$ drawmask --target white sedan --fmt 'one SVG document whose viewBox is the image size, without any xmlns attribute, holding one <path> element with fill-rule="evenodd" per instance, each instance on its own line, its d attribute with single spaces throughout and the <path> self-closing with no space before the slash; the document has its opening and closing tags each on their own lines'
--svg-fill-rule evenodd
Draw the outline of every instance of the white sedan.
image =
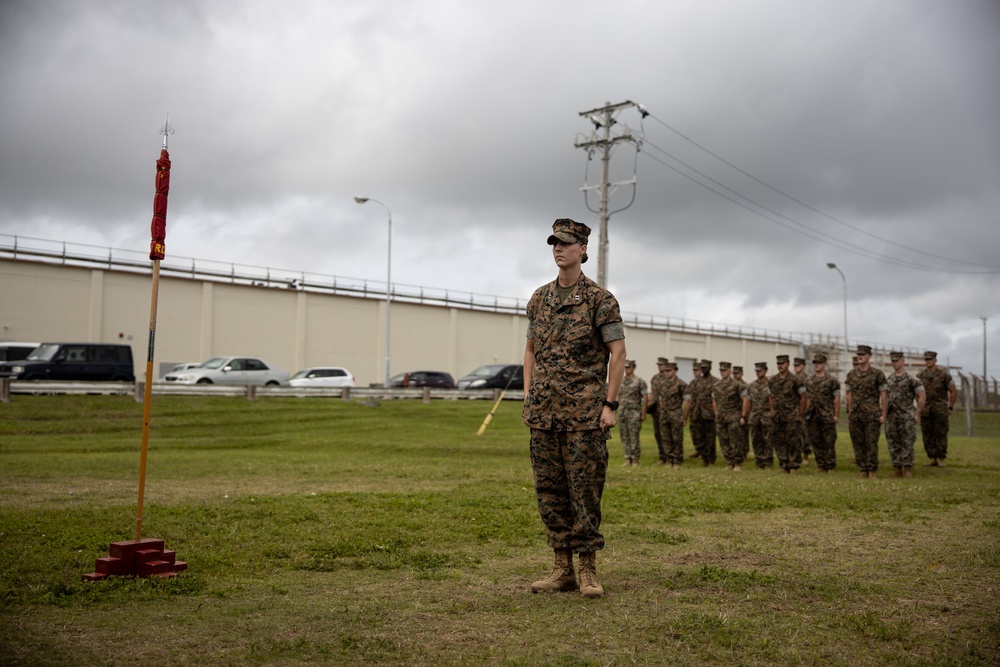
<svg viewBox="0 0 1000 667">
<path fill-rule="evenodd" d="M 290 385 L 294 387 L 356 387 L 356 380 L 352 373 L 343 367 L 312 367 L 301 370 L 293 375 L 289 381 Z"/>
<path fill-rule="evenodd" d="M 283 385 L 288 383 L 289 375 L 287 371 L 273 367 L 258 358 L 232 356 L 234 357 L 214 357 L 196 367 L 177 371 L 173 371 L 164 376 L 163 380 L 168 383 L 189 385 L 198 384 L 259 385 Z"/>
</svg>

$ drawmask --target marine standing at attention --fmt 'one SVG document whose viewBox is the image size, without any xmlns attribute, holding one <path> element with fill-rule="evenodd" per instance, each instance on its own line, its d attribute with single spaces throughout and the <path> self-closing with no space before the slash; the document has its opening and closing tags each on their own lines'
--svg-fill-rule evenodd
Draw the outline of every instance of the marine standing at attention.
<svg viewBox="0 0 1000 667">
<path fill-rule="evenodd" d="M 623 379 L 626 350 L 623 325 L 618 302 L 612 294 L 583 275 L 581 264 L 587 261 L 587 244 L 591 228 L 570 219 L 558 219 L 548 240 L 559 272 L 557 279 L 535 290 L 527 306 L 528 329 L 524 363 L 525 400 L 522 421 L 531 429 L 530 450 L 537 504 L 546 531 L 548 544 L 555 551 L 554 567 L 547 577 L 532 584 L 532 592 L 579 590 L 584 597 L 599 597 L 605 595 L 596 573 L 596 552 L 605 546 L 601 528 L 601 500 L 607 474 L 609 429 L 615 425 L 619 391 Z M 573 563 L 573 552 L 579 554 L 580 580 L 576 579 Z"/>
<path fill-rule="evenodd" d="M 625 360 L 625 375 L 619 391 L 619 399 L 620 405 L 618 419 L 619 434 L 621 439 L 624 452 L 626 466 L 638 466 L 640 462 L 641 447 L 640 442 L 640 434 L 642 423 L 646 418 L 646 403 L 648 390 L 646 382 L 635 374 L 636 362 L 632 360 Z"/>
</svg>

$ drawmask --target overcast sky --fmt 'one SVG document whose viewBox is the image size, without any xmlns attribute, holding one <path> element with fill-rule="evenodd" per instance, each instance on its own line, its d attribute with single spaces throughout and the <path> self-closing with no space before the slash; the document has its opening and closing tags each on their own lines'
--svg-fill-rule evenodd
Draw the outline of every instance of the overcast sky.
<svg viewBox="0 0 1000 667">
<path fill-rule="evenodd" d="M 1000 376 L 1000 6 L 995 0 L 805 0 L 701 1 L 255 0 L 235 1 L 3 0 L 0 11 L 0 233 L 147 251 L 153 176 L 165 113 L 177 130 L 169 139 L 173 167 L 167 231 L 167 254 L 384 281 L 387 212 L 376 204 L 356 205 L 354 195 L 377 198 L 392 208 L 393 282 L 524 298 L 557 273 L 545 242 L 553 219 L 569 216 L 594 227 L 586 274 L 597 277 L 597 198 L 585 199 L 580 187 L 600 182 L 600 160 L 575 147 L 596 129 L 580 112 L 631 99 L 644 107 L 621 110 L 611 132 L 643 139 L 641 150 L 620 142 L 611 158 L 612 180 L 637 179 L 637 188 L 619 186 L 612 198 L 608 284 L 627 312 L 795 331 L 843 334 L 843 282 L 826 264 L 834 261 L 847 276 L 849 337 L 854 341 L 937 349 L 945 361 L 982 373 L 983 316 L 988 316 L 989 375 Z"/>
</svg>

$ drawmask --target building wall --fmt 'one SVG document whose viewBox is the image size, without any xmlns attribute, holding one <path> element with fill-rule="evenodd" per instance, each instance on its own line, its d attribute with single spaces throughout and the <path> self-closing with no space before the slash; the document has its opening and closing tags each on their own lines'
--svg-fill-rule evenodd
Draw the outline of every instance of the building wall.
<svg viewBox="0 0 1000 667">
<path fill-rule="evenodd" d="M 202 361 L 216 355 L 241 354 L 260 357 L 291 372 L 312 365 L 344 365 L 354 373 L 360 386 L 384 380 L 386 304 L 384 300 L 174 277 L 161 277 L 158 292 L 154 368 L 162 370 L 177 362 Z M 140 273 L 0 259 L 0 340 L 124 342 L 132 345 L 138 378 L 144 375 L 150 322 L 151 277 Z M 516 363 L 522 361 L 527 320 L 523 314 L 496 313 L 441 306 L 394 302 L 391 307 L 391 371 L 446 370 L 457 378 L 486 363 Z M 799 345 L 626 326 L 628 357 L 637 361 L 637 373 L 647 379 L 656 373 L 657 356 L 689 361 L 680 368 L 681 377 L 690 378 L 690 359 L 724 360 L 744 365 L 750 378 L 755 361 L 773 362 L 775 354 L 801 355 Z"/>
</svg>

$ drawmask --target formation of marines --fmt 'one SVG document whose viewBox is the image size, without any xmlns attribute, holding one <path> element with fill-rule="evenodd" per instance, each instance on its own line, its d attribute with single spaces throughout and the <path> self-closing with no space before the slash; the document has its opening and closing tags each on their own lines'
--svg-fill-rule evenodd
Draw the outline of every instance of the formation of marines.
<svg viewBox="0 0 1000 667">
<path fill-rule="evenodd" d="M 769 377 L 767 362 L 755 362 L 755 381 L 743 382 L 743 369 L 725 361 L 718 363 L 720 377 L 713 376 L 711 360 L 694 361 L 694 377 L 689 384 L 677 377 L 678 366 L 664 357 L 657 358 L 658 373 L 649 382 L 648 395 L 629 397 L 629 409 L 625 412 L 625 386 L 646 387 L 645 381 L 634 376 L 635 362 L 629 360 L 622 392 L 622 424 L 630 423 L 620 431 L 627 465 L 639 464 L 639 430 L 646 414 L 652 415 L 660 465 L 678 468 L 684 463 L 683 428 L 688 426 L 695 451 L 690 458 L 700 458 L 703 467 L 715 464 L 717 440 L 728 470 L 741 471 L 751 449 L 757 469 L 771 469 L 775 464 L 782 473 L 793 474 L 812 457 L 819 472 L 832 473 L 836 468 L 836 443 L 842 405 L 846 406 L 848 429 L 860 478 L 876 478 L 879 467 L 878 438 L 885 433 L 893 477 L 913 477 L 917 424 L 921 429 L 929 466 L 945 466 L 949 420 L 958 392 L 949 372 L 937 366 L 937 352 L 924 352 L 925 369 L 915 375 L 908 372 L 902 351 L 889 353 L 893 371 L 889 376 L 871 365 L 872 348 L 860 344 L 843 385 L 827 372 L 828 355 L 817 352 L 812 359 L 813 373 L 805 373 L 806 359 L 794 358 L 792 371 L 788 354 L 776 356 L 777 372 Z"/>
</svg>

